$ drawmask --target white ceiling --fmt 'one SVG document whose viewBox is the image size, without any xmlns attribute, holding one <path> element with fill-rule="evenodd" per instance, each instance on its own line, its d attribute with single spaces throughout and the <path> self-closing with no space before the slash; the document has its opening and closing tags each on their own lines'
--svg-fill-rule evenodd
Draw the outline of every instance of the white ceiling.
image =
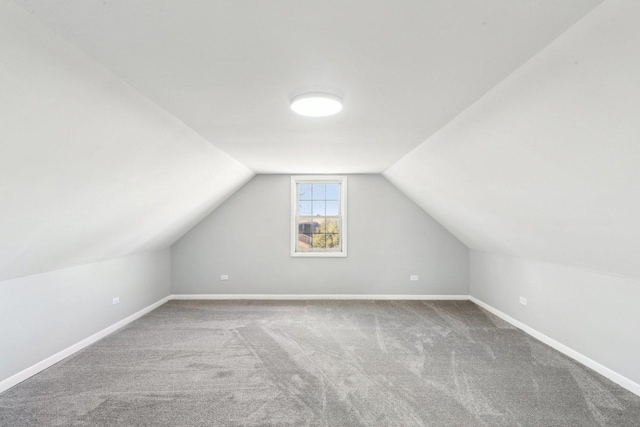
<svg viewBox="0 0 640 427">
<path fill-rule="evenodd" d="M 387 177 L 471 248 L 640 278 L 640 25 L 640 1 L 612 0 L 605 2 L 448 125 L 385 172 Z"/>
<path fill-rule="evenodd" d="M 130 87 L 78 49 L 61 39 L 12 3 L 0 2 L 0 281 L 17 277 L 149 251 L 169 246 L 249 179 L 252 172 Z"/>
<path fill-rule="evenodd" d="M 293 172 L 333 173 L 381 172 L 437 131 L 597 5 L 601 0 L 442 0 L 438 1 L 334 0 L 312 1 L 290 0 L 268 1 L 229 0 L 171 1 L 145 0 L 16 0 L 17 4 L 112 71 L 137 90 L 218 147 L 258 173 Z M 291 93 L 306 89 L 336 89 L 344 95 L 345 110 L 339 116 L 322 119 L 302 118 L 287 109 Z"/>
</svg>

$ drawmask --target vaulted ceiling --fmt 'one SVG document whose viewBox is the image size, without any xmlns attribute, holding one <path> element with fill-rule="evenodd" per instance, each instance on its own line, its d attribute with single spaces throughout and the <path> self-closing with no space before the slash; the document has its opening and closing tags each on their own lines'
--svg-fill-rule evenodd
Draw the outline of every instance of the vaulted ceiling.
<svg viewBox="0 0 640 427">
<path fill-rule="evenodd" d="M 165 247 L 173 242 L 256 173 L 340 173 L 381 172 L 470 247 L 629 275 L 640 275 L 634 261 L 639 255 L 640 229 L 633 222 L 640 210 L 632 194 L 640 189 L 638 139 L 639 35 L 635 27 L 640 9 L 634 2 L 583 0 L 338 1 L 121 1 L 3 0 L 0 4 L 0 129 L 0 280 Z M 322 120 L 300 117 L 289 111 L 289 96 L 303 89 L 328 89 L 343 94 L 345 107 L 342 114 Z"/>
<path fill-rule="evenodd" d="M 640 2 L 606 1 L 492 90 L 471 107 L 385 172 L 387 177 L 471 248 L 578 267 L 640 279 L 640 78 Z"/>
<path fill-rule="evenodd" d="M 252 171 L 207 141 L 175 117 L 140 94 L 104 67 L 58 37 L 12 4 L 3 2 L 0 16 L 0 280 L 48 271 L 165 247 L 171 244 L 253 175 Z"/>
<path fill-rule="evenodd" d="M 381 172 L 443 126 L 597 5 L 601 0 L 439 0 L 435 1 L 415 0 L 334 0 L 312 1 L 199 0 L 195 1 L 119 0 L 15 0 L 21 7 L 212 143 L 257 173 L 307 172 L 322 173 Z M 344 96 L 345 109 L 340 115 L 321 120 L 297 116 L 289 110 L 289 98 L 295 92 L 315 88 L 336 91 Z"/>
</svg>

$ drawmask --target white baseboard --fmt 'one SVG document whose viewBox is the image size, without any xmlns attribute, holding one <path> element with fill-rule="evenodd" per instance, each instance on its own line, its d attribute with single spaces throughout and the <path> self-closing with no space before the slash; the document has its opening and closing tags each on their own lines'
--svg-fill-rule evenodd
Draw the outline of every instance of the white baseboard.
<svg viewBox="0 0 640 427">
<path fill-rule="evenodd" d="M 164 304 L 170 300 L 273 300 L 376 300 L 469 300 L 469 295 L 359 295 L 337 294 L 329 295 L 307 294 L 186 294 L 184 295 L 170 295 L 96 333 L 65 349 L 27 368 L 0 382 L 0 393 L 5 391 L 32 376 L 44 370 L 90 345 Z"/>
<path fill-rule="evenodd" d="M 383 294 L 379 295 L 361 294 L 174 294 L 169 298 L 173 300 L 469 300 L 469 295 L 393 295 Z"/>
<path fill-rule="evenodd" d="M 123 319 L 100 331 L 61 351 L 53 355 L 42 361 L 35 364 L 0 382 L 0 393 L 12 387 L 34 375 L 44 370 L 88 346 L 148 313 L 170 300 L 170 295 L 149 306 Z"/>
<path fill-rule="evenodd" d="M 470 295 L 469 299 L 474 303 L 493 314 L 525 332 L 540 341 L 582 364 L 608 378 L 619 385 L 637 395 L 640 396 L 640 385 L 624 376 L 608 368 L 580 353 L 561 343 L 536 330 L 493 307 Z"/>
<path fill-rule="evenodd" d="M 466 295 L 367 295 L 341 294 L 177 294 L 168 296 L 65 349 L 30 367 L 0 382 L 0 393 L 57 363 L 157 308 L 170 300 L 299 300 L 469 300 L 493 314 L 527 333 L 533 337 L 599 373 L 640 397 L 640 385 L 578 352 L 532 328 L 474 297 Z"/>
</svg>

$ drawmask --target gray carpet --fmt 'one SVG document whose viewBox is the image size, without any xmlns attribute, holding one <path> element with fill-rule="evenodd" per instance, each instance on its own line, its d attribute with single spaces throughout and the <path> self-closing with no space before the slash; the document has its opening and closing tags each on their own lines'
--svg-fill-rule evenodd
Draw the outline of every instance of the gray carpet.
<svg viewBox="0 0 640 427">
<path fill-rule="evenodd" d="M 640 398 L 466 301 L 172 301 L 106 338 L 0 395 L 0 425 L 5 426 L 299 426 L 640 426 Z"/>
</svg>

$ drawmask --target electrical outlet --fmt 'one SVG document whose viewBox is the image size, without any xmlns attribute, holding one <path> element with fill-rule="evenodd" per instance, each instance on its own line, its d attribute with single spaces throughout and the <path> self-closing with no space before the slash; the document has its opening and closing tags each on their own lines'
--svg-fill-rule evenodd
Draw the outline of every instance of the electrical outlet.
<svg viewBox="0 0 640 427">
<path fill-rule="evenodd" d="M 520 304 L 525 305 L 526 307 L 527 303 L 527 299 L 524 297 L 519 297 L 519 300 Z"/>
<path fill-rule="evenodd" d="M 120 304 L 119 303 L 119 297 L 114 297 L 112 300 L 112 305 Z"/>
<path fill-rule="evenodd" d="M 220 278 L 220 280 L 228 280 L 229 278 L 229 276 L 227 275 L 221 275 Z"/>
<path fill-rule="evenodd" d="M 417 281 L 419 280 L 419 276 L 417 275 L 411 275 L 409 280 L 412 281 Z"/>
</svg>

